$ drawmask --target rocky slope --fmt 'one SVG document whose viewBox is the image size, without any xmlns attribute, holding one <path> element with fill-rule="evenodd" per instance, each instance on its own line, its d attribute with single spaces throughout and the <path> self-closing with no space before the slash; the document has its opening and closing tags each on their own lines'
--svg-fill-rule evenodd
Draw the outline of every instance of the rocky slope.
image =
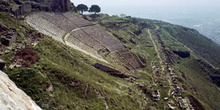
<svg viewBox="0 0 220 110">
<path fill-rule="evenodd" d="M 3 110 L 41 110 L 41 108 L 37 105 L 36 104 L 30 97 L 15 85 L 13 81 L 11 81 L 7 75 L 4 72 L 0 71 L 0 103 L 0 109 Z"/>
<path fill-rule="evenodd" d="M 0 57 L 5 61 L 6 67 L 4 71 L 16 84 L 20 88 L 27 94 L 43 109 L 56 110 L 76 109 L 85 110 L 91 109 L 120 110 L 124 109 L 129 110 L 162 109 L 180 109 L 219 110 L 220 93 L 217 85 L 219 84 L 219 70 L 214 68 L 203 59 L 210 58 L 217 63 L 218 58 L 213 60 L 210 56 L 219 56 L 218 52 L 211 52 L 206 47 L 212 43 L 197 32 L 190 29 L 154 20 L 140 19 L 129 17 L 122 17 L 110 16 L 105 14 L 84 16 L 76 13 L 70 12 L 59 13 L 37 11 L 36 13 L 32 13 L 35 9 L 31 8 L 31 14 L 27 15 L 26 19 L 19 19 L 24 17 L 7 11 L 0 12 L 1 31 L 0 32 L 1 37 L 0 52 Z M 3 42 L 5 38 L 17 38 L 15 39 L 5 39 L 9 41 L 8 46 Z M 189 38 L 199 39 L 207 43 L 197 42 Z M 12 1 L 9 6 L 19 5 Z M 220 50 L 213 43 L 214 50 Z M 204 50 L 199 51 L 198 46 Z M 200 54 L 206 56 L 202 58 Z M 15 37 L 6 37 L 12 35 Z"/>
</svg>

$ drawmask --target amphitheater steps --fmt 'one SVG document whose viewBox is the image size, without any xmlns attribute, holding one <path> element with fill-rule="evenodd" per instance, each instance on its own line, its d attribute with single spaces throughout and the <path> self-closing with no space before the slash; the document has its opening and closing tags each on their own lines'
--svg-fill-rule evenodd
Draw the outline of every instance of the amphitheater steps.
<svg viewBox="0 0 220 110">
<path fill-rule="evenodd" d="M 89 53 L 96 57 L 100 58 L 100 55 L 98 53 L 99 50 L 108 50 L 110 53 L 124 48 L 124 47 L 119 41 L 115 39 L 100 27 L 88 21 L 83 19 L 76 16 L 72 13 L 70 12 L 62 13 L 57 13 L 39 12 L 41 13 L 34 14 L 27 17 L 26 20 L 30 26 L 34 27 L 35 29 L 44 34 L 50 36 L 55 39 L 59 41 L 63 42 L 63 37 L 68 44 L 85 53 Z"/>
<path fill-rule="evenodd" d="M 81 18 L 76 17 L 75 15 L 69 12 L 61 14 L 57 14 L 53 13 L 42 12 L 34 15 L 38 17 L 32 21 L 40 25 L 34 26 L 37 27 L 41 27 L 49 32 L 42 31 L 44 30 L 40 29 L 37 29 L 41 32 L 42 32 L 47 35 L 52 36 L 56 39 L 60 41 L 62 40 L 61 37 L 62 36 L 71 31 L 78 28 L 83 28 L 81 29 L 85 32 L 81 32 L 82 36 L 78 36 L 77 34 L 79 34 L 77 32 L 71 33 L 73 35 L 77 37 L 84 37 L 82 38 L 77 38 L 79 39 L 93 48 L 93 47 L 97 50 L 103 49 L 103 47 L 110 51 L 111 52 L 124 48 L 124 46 L 118 41 L 111 36 L 100 27 L 97 25 L 95 25 Z M 50 25 L 42 25 L 44 24 L 48 24 Z M 39 21 L 41 22 L 43 23 L 39 23 Z M 85 34 L 82 33 L 87 33 Z"/>
<path fill-rule="evenodd" d="M 63 37 L 66 33 L 65 31 L 59 28 L 45 19 L 36 14 L 34 15 L 28 16 L 26 19 L 29 25 L 30 25 L 36 29 L 40 32 L 44 34 L 52 37 L 57 40 L 62 42 L 62 35 Z"/>
<path fill-rule="evenodd" d="M 38 15 L 45 19 L 46 19 L 51 22 L 51 23 L 55 25 L 63 30 L 68 31 L 66 32 L 70 32 L 72 30 L 77 28 L 77 27 L 74 22 L 68 19 L 64 16 L 61 14 L 56 14 L 52 13 L 42 12 L 43 13 L 39 13 Z"/>
<path fill-rule="evenodd" d="M 98 57 L 100 57 L 100 55 L 96 52 L 98 51 L 90 47 L 84 43 L 82 42 L 74 36 L 72 35 L 68 36 L 69 37 L 65 40 L 70 43 L 71 43 L 84 50 Z"/>
<path fill-rule="evenodd" d="M 133 68 L 133 69 L 137 69 L 141 67 L 137 61 L 134 57 L 131 52 L 129 52 L 121 54 L 122 58 L 123 56 L 124 58 Z"/>
<path fill-rule="evenodd" d="M 124 47 L 120 42 L 115 39 L 102 29 L 98 26 L 96 25 L 92 26 L 89 26 L 85 28 L 82 29 L 87 33 L 92 36 L 94 36 L 94 39 L 98 41 L 103 45 L 111 52 L 115 51 L 116 50 L 123 49 Z"/>
<path fill-rule="evenodd" d="M 134 67 L 121 55 L 120 52 L 115 52 L 118 54 L 116 54 L 118 59 L 119 59 L 120 62 L 118 63 L 122 63 L 123 66 L 129 70 L 129 71 L 134 70 Z"/>
<path fill-rule="evenodd" d="M 62 15 L 71 21 L 75 22 L 73 23 L 75 24 L 79 27 L 83 27 L 91 25 L 94 25 L 92 23 L 88 21 L 83 19 L 76 16 L 72 13 L 70 12 L 65 12 L 67 13 L 63 13 Z"/>
</svg>

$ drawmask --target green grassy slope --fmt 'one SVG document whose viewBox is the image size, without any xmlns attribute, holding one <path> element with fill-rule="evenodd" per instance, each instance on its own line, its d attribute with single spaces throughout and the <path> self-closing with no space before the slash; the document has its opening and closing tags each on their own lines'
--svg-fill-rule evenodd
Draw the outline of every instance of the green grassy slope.
<svg viewBox="0 0 220 110">
<path fill-rule="evenodd" d="M 130 109 L 134 107 L 139 107 L 139 105 L 135 103 L 130 103 L 128 102 L 134 99 L 126 95 L 126 90 L 129 85 L 124 86 L 118 84 L 126 84 L 126 82 L 118 78 L 113 77 L 106 74 L 92 67 L 92 61 L 82 55 L 76 51 L 72 50 L 70 53 L 62 48 L 60 43 L 56 42 L 49 38 L 46 38 L 34 48 L 41 56 L 41 61 L 30 68 L 17 68 L 10 70 L 11 69 L 6 70 L 10 78 L 29 95 L 43 108 L 46 109 L 87 109 L 85 108 L 94 109 L 100 109 L 105 107 L 103 101 L 97 97 L 98 95 L 95 90 L 99 91 L 107 100 L 114 99 L 113 103 L 117 104 L 119 109 L 123 107 Z M 53 90 L 50 92 L 45 91 L 51 83 L 53 86 Z M 116 91 L 117 86 L 124 88 L 124 89 Z M 116 107 L 115 105 L 109 105 L 112 109 Z M 89 88 L 86 91 L 86 86 Z M 78 59 L 81 58 L 81 60 Z"/>
<path fill-rule="evenodd" d="M 153 45 L 145 42 L 150 40 L 146 32 L 147 29 L 149 29 L 154 33 L 156 33 L 161 36 L 162 41 L 163 41 L 165 46 L 164 48 L 169 51 L 175 50 L 190 51 L 188 47 L 196 53 L 191 53 L 191 58 L 183 59 L 179 58 L 175 55 L 171 54 L 167 56 L 174 56 L 177 58 L 174 58 L 175 62 L 179 62 L 171 65 L 177 72 L 182 79 L 183 86 L 190 87 L 186 90 L 189 91 L 184 95 L 188 94 L 192 95 L 198 99 L 203 105 L 207 109 L 213 109 L 217 110 L 220 107 L 217 100 L 218 100 L 220 96 L 218 88 L 215 84 L 220 84 L 216 82 L 218 82 L 218 78 L 214 79 L 211 78 L 210 74 L 219 74 L 217 70 L 207 66 L 207 65 L 200 64 L 197 60 L 201 58 L 198 57 L 202 57 L 216 66 L 219 64 L 220 55 L 219 50 L 220 48 L 214 42 L 198 33 L 197 31 L 179 26 L 177 26 L 158 21 L 149 20 L 143 19 L 129 18 L 125 18 L 111 17 L 107 15 L 100 15 L 95 17 L 91 16 L 94 22 L 98 22 L 102 26 L 114 36 L 126 45 L 126 46 L 131 48 L 131 50 L 142 53 L 148 57 L 150 62 L 154 60 L 159 60 L 154 57 L 155 50 L 151 50 L 152 48 L 147 46 Z M 188 79 L 184 79 L 178 71 L 180 68 Z M 136 45 L 128 40 L 133 39 L 133 41 L 136 41 Z M 156 34 L 154 36 L 154 40 L 158 40 Z M 155 30 L 157 25 L 159 30 Z M 140 33 L 136 34 L 139 30 L 141 30 Z M 149 72 L 153 72 L 151 71 L 145 70 Z"/>
<path fill-rule="evenodd" d="M 142 98 L 146 96 L 146 95 L 142 93 L 138 87 L 134 84 L 128 82 L 128 79 L 122 79 L 117 77 L 111 76 L 106 73 L 94 68 L 91 64 L 98 63 L 96 62 L 103 63 L 96 60 L 91 57 L 64 45 L 62 43 L 55 41 L 49 37 L 45 36 L 36 46 L 31 46 L 31 48 L 37 52 L 40 56 L 40 61 L 34 64 L 29 67 L 20 67 L 12 69 L 8 68 L 11 63 L 12 65 L 12 60 L 16 52 L 11 50 L 10 53 L 1 55 L 1 57 L 6 61 L 7 67 L 4 72 L 15 82 L 17 86 L 26 92 L 38 105 L 44 109 L 63 109 L 61 110 L 70 109 L 79 109 L 77 110 L 89 109 L 93 110 L 104 109 L 107 107 L 110 109 L 119 110 L 124 109 L 128 110 L 143 109 L 149 106 L 145 106 L 148 102 Z M 24 21 L 20 20 L 14 19 L 5 13 L 0 13 L 0 21 L 8 27 L 12 28 L 16 28 L 17 32 L 19 33 L 17 42 L 10 46 L 11 49 L 16 48 L 16 45 L 21 45 L 21 42 L 26 42 L 28 46 L 28 40 L 30 37 L 26 32 L 28 30 L 32 30 Z M 146 81 L 139 80 L 141 85 L 146 83 Z M 3 46 L 3 50 L 9 48 Z"/>
<path fill-rule="evenodd" d="M 152 67 L 152 62 L 159 62 L 160 60 L 156 57 L 154 48 L 148 33 L 148 28 L 153 33 L 157 33 L 165 37 L 161 39 L 165 42 L 166 49 L 170 50 L 175 49 L 189 50 L 181 45 L 181 40 L 175 37 L 170 31 L 164 27 L 168 24 L 157 21 L 131 18 L 129 17 L 125 18 L 113 17 L 106 15 L 100 15 L 93 19 L 89 17 L 93 22 L 97 22 L 107 31 L 113 36 L 125 45 L 127 50 L 131 50 L 131 52 L 143 56 L 147 59 L 147 67 L 131 72 L 133 76 L 141 77 L 132 83 L 129 79 L 124 79 L 108 75 L 106 73 L 94 68 L 91 64 L 98 63 L 103 63 L 93 58 L 71 48 L 46 36 L 35 46 L 29 46 L 40 55 L 40 61 L 28 67 L 22 67 L 10 69 L 9 67 L 16 52 L 12 50 L 23 43 L 29 44 L 29 40 L 30 36 L 27 33 L 28 30 L 32 30 L 37 33 L 22 20 L 18 20 L 3 12 L 0 12 L 0 22 L 1 22 L 8 27 L 17 29 L 18 35 L 18 41 L 9 47 L 2 47 L 2 51 L 11 48 L 9 53 L 1 55 L 1 58 L 5 60 L 8 67 L 4 70 L 12 80 L 34 100 L 41 107 L 48 110 L 55 109 L 59 109 L 63 110 L 68 109 L 75 109 L 82 110 L 86 109 L 97 110 L 101 110 L 107 107 L 111 110 L 121 110 L 160 109 L 168 109 L 167 105 L 168 101 L 164 101 L 162 98 L 168 97 L 167 93 L 171 87 L 152 86 L 151 88 L 160 90 L 161 96 L 161 100 L 157 102 L 154 102 L 151 97 L 151 90 L 149 85 L 156 77 L 152 75 L 155 71 Z M 180 80 L 179 83 L 186 87 L 187 91 L 181 95 L 186 96 L 191 95 L 207 109 L 216 109 L 220 108 L 218 104 L 219 96 L 220 96 L 216 86 L 211 82 L 207 72 L 212 73 L 217 70 L 204 67 L 198 63 L 196 54 L 192 54 L 192 58 L 186 59 L 178 59 L 179 64 L 170 65 L 176 70 L 181 69 L 185 74 L 187 80 L 181 77 L 180 73 L 177 72 Z M 116 63 L 109 63 L 108 65 L 115 66 L 118 70 L 123 70 L 123 67 Z M 171 26 L 176 32 L 187 33 L 180 31 L 185 29 L 184 28 Z M 167 79 L 164 75 L 163 78 L 158 80 L 165 83 L 163 85 L 168 85 Z M 111 62 L 112 58 L 107 55 L 107 60 Z M 153 35 L 154 40 L 157 41 L 156 35 Z M 157 42 L 156 45 L 160 48 L 160 44 Z M 159 26 L 159 30 L 155 30 L 157 26 Z M 158 67 L 162 66 L 158 63 L 157 63 Z M 169 99 L 173 99 L 170 95 Z M 205 73 L 204 70 L 208 70 Z"/>
<path fill-rule="evenodd" d="M 198 31 L 191 29 L 179 26 L 172 25 L 168 24 L 163 24 L 160 26 L 164 29 L 171 35 L 179 41 L 188 47 L 201 57 L 208 61 L 209 62 L 213 65 L 218 68 L 220 67 L 220 46 L 215 43 L 210 39 L 200 34 Z"/>
</svg>

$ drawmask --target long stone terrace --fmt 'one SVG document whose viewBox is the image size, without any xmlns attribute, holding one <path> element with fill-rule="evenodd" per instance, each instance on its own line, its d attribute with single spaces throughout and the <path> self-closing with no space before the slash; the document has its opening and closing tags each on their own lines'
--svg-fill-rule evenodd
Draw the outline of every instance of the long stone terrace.
<svg viewBox="0 0 220 110">
<path fill-rule="evenodd" d="M 94 25 L 94 24 L 88 21 L 83 19 L 76 16 L 72 13 L 68 12 L 64 13 L 62 13 L 63 16 L 71 21 L 73 21 L 76 26 L 79 27 L 84 27 Z"/>
<path fill-rule="evenodd" d="M 111 52 L 115 51 L 116 50 L 123 49 L 124 47 L 119 41 L 115 39 L 100 27 L 96 25 L 92 25 L 94 26 L 88 26 L 82 29 L 85 31 L 85 32 L 92 36 L 93 36 L 93 38 L 105 47 Z"/>
<path fill-rule="evenodd" d="M 98 55 L 97 50 L 93 48 L 92 48 L 88 45 L 77 38 L 73 35 L 70 35 L 66 40 L 70 43 L 78 47 L 79 47 L 84 50 L 98 57 L 101 55 Z"/>
<path fill-rule="evenodd" d="M 68 32 L 69 32 L 74 29 L 78 28 L 76 24 L 72 21 L 68 19 L 64 16 L 61 14 L 59 14 L 51 13 L 42 12 L 37 14 L 41 16 L 41 17 L 46 19 L 58 27 L 62 29 L 67 31 Z"/>
<path fill-rule="evenodd" d="M 91 36 L 85 32 L 83 32 L 85 31 L 81 29 L 70 33 L 71 36 L 68 37 L 74 37 L 85 44 L 92 48 L 93 48 L 98 51 L 98 50 L 103 49 L 105 49 L 103 45 L 102 47 L 102 44 L 101 44 L 97 41 Z"/>
<path fill-rule="evenodd" d="M 62 42 L 62 36 L 64 36 L 67 32 L 64 30 L 60 28 L 59 28 L 55 25 L 46 19 L 41 17 L 41 16 L 37 14 L 33 14 L 33 15 L 27 17 L 26 20 L 28 24 L 36 29 L 40 32 L 53 37 L 55 39 Z"/>
<path fill-rule="evenodd" d="M 62 13 L 58 13 L 38 12 L 40 13 L 33 14 L 27 17 L 26 18 L 27 23 L 31 26 L 38 30 L 38 31 L 51 37 L 59 41 L 63 42 L 63 40 L 73 44 L 74 45 L 96 56 L 99 56 L 97 52 L 101 50 L 105 51 L 108 50 L 110 53 L 117 52 L 117 50 L 124 49 L 124 45 L 114 38 L 99 26 L 88 21 L 78 17 L 72 13 L 70 12 Z"/>
</svg>

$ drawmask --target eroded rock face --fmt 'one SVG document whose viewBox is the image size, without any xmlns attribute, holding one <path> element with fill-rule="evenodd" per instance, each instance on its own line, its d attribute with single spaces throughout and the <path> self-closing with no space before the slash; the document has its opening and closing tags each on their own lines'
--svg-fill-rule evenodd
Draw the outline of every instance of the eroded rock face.
<svg viewBox="0 0 220 110">
<path fill-rule="evenodd" d="M 182 58 L 186 58 L 190 57 L 190 52 L 188 51 L 173 51 L 174 53 L 178 55 L 178 56 Z"/>
<path fill-rule="evenodd" d="M 42 110 L 34 101 L 21 90 L 10 80 L 6 74 L 1 71 L 0 72 L 0 110 Z"/>
<path fill-rule="evenodd" d="M 24 15 L 25 14 L 27 10 L 31 10 L 32 6 L 31 7 L 31 3 L 23 3 L 25 4 L 20 4 L 20 6 L 15 7 L 11 8 L 12 13 L 17 16 L 22 15 Z"/>
<path fill-rule="evenodd" d="M 94 67 L 107 73 L 110 75 L 122 78 L 127 78 L 131 77 L 136 79 L 140 79 L 139 78 L 131 75 L 121 73 L 121 72 L 110 67 L 97 63 L 92 65 L 94 66 Z"/>
<path fill-rule="evenodd" d="M 1 59 L 0 60 L 0 70 L 3 70 L 5 66 L 5 62 Z"/>
<path fill-rule="evenodd" d="M 5 11 L 10 12 L 15 15 L 15 16 L 19 18 L 20 16 L 24 15 L 29 12 L 27 11 L 34 10 L 50 12 L 66 12 L 71 10 L 72 8 L 74 12 L 75 11 L 76 11 L 74 4 L 69 0 L 14 0 L 15 6 L 9 6 L 13 3 L 12 2 L 11 0 L 6 1 L 2 1 L 0 0 L 0 11 Z"/>
<path fill-rule="evenodd" d="M 10 28 L 10 29 L 5 26 L 4 25 L 0 23 L 0 32 L 1 36 L 0 34 L 2 44 L 6 45 L 7 46 L 11 45 L 16 39 L 17 37 L 17 33 L 16 29 L 14 29 Z"/>
</svg>

